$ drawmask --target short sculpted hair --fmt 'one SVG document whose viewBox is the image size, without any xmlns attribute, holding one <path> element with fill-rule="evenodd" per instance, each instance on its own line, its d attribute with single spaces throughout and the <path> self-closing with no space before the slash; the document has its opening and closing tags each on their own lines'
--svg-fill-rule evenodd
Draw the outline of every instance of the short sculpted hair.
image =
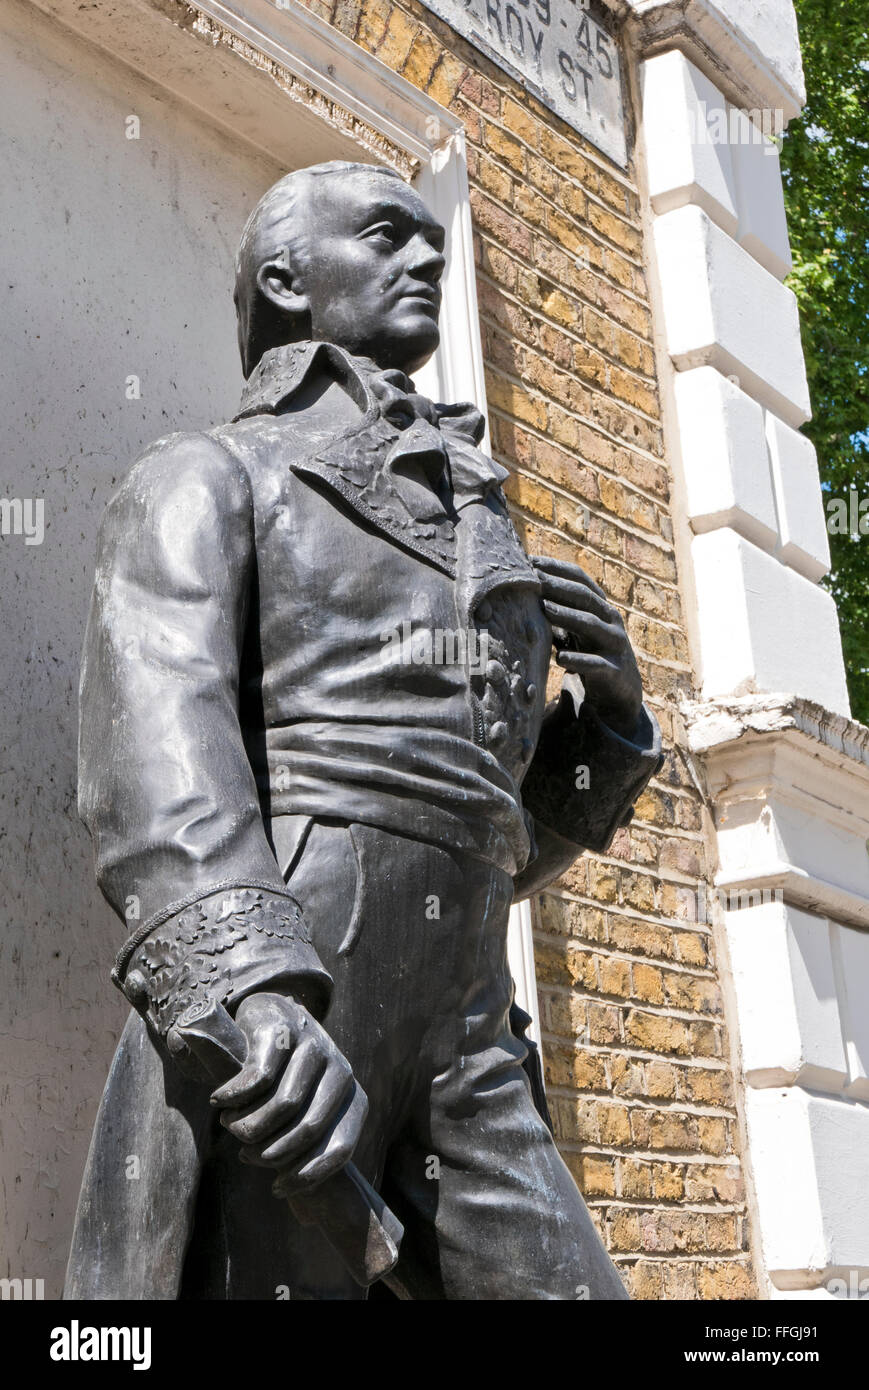
<svg viewBox="0 0 869 1390">
<path fill-rule="evenodd" d="M 243 231 L 236 258 L 234 300 L 238 317 L 239 343 L 245 377 L 249 377 L 265 351 L 276 341 L 286 342 L 302 340 L 305 335 L 305 323 L 291 324 L 260 291 L 257 282 L 258 271 L 268 261 L 282 259 L 287 269 L 303 267 L 309 254 L 309 213 L 315 187 L 325 179 L 338 179 L 353 173 L 365 173 L 402 179 L 397 172 L 387 167 L 339 161 L 332 161 L 295 171 L 282 178 L 267 191 L 249 217 Z"/>
</svg>

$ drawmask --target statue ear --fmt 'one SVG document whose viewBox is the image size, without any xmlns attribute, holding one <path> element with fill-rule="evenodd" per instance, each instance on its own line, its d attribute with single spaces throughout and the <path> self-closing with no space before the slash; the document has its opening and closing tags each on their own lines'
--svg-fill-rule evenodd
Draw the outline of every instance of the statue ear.
<svg viewBox="0 0 869 1390">
<path fill-rule="evenodd" d="M 310 309 L 309 301 L 300 284 L 298 277 L 292 269 L 285 250 L 262 264 L 257 273 L 257 287 L 261 296 L 271 304 L 283 315 L 298 317 L 306 315 Z"/>
</svg>

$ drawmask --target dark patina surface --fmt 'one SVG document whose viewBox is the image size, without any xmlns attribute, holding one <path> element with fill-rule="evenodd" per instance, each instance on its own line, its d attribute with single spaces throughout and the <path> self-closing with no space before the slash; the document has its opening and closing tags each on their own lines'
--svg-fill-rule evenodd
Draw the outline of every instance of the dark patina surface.
<svg viewBox="0 0 869 1390">
<path fill-rule="evenodd" d="M 80 808 L 95 841 L 99 886 L 131 929 L 113 974 L 134 1008 L 107 1083 L 85 1176 L 67 1279 L 67 1297 L 115 1298 L 364 1298 L 324 1225 L 305 1224 L 305 1205 L 352 1161 L 405 1227 L 393 1286 L 404 1298 L 467 1299 L 624 1298 L 624 1291 L 548 1129 L 537 1055 L 522 1038 L 527 1020 L 515 1006 L 506 949 L 509 906 L 560 874 L 584 848 L 604 850 L 660 761 L 660 741 L 619 616 L 578 567 L 525 554 L 506 511 L 502 469 L 479 449 L 484 421 L 472 406 L 435 404 L 418 394 L 409 375 L 436 349 L 444 235 L 411 188 L 386 170 L 331 165 L 289 176 L 267 194 L 246 227 L 238 260 L 239 338 L 247 382 L 237 419 L 205 433 L 170 436 L 150 448 L 127 475 L 105 512 L 81 680 Z M 197 1009 L 228 1014 L 247 1060 L 216 1093 L 183 1027 Z M 544 694 L 553 642 L 571 688 L 547 711 Z M 141 1179 L 127 1180 L 127 1156 L 139 1157 Z M 271 1195 L 276 1171 L 292 1208 Z"/>
</svg>

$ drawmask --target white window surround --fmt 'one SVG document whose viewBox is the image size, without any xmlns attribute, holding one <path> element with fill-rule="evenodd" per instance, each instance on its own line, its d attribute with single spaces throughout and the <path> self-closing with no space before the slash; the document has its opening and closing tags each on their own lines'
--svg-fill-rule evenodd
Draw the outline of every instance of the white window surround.
<svg viewBox="0 0 869 1390">
<path fill-rule="evenodd" d="M 443 280 L 442 341 L 434 359 L 415 376 L 420 389 L 441 401 L 471 400 L 486 415 L 484 370 L 477 304 L 464 126 L 453 114 L 294 0 L 282 0 L 280 9 L 269 0 L 200 0 L 178 7 L 178 24 L 143 0 L 120 0 L 109 9 L 79 7 L 75 0 L 31 0 L 38 8 L 131 66 L 289 168 L 327 158 L 372 159 L 395 164 L 399 151 L 407 157 L 404 172 L 415 172 L 414 184 L 447 233 L 447 268 Z M 533 1018 L 528 1034 L 539 1042 L 540 1028 L 529 903 L 524 901 L 511 912 L 508 951 L 519 1004 Z M 190 10 L 198 11 L 202 20 L 190 26 Z M 383 138 L 382 148 L 370 139 L 372 133 Z"/>
</svg>

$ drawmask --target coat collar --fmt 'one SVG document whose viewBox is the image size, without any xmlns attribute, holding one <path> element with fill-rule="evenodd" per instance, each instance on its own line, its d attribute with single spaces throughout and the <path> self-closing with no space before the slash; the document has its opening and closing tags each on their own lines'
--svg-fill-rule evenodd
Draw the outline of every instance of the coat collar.
<svg viewBox="0 0 869 1390">
<path fill-rule="evenodd" d="M 377 403 L 373 393 L 366 387 L 363 369 L 368 359 L 358 359 L 334 345 L 316 340 L 278 346 L 265 353 L 246 382 L 235 421 L 259 414 L 276 413 L 300 390 L 315 367 L 323 369 L 330 365 L 364 415 L 376 411 Z"/>
<path fill-rule="evenodd" d="M 276 414 L 300 390 L 314 370 L 332 370 L 360 409 L 360 421 L 308 454 L 289 463 L 295 473 L 317 478 L 344 499 L 369 525 L 450 575 L 468 570 L 469 599 L 503 583 L 538 583 L 510 522 L 500 485 L 509 473 L 477 448 L 485 428 L 482 414 L 471 404 L 443 405 L 417 395 L 413 382 L 398 371 L 384 371 L 369 359 L 356 357 L 330 343 L 304 342 L 269 349 L 247 380 L 236 421 L 260 414 Z M 457 532 L 468 532 L 459 546 Z"/>
</svg>

